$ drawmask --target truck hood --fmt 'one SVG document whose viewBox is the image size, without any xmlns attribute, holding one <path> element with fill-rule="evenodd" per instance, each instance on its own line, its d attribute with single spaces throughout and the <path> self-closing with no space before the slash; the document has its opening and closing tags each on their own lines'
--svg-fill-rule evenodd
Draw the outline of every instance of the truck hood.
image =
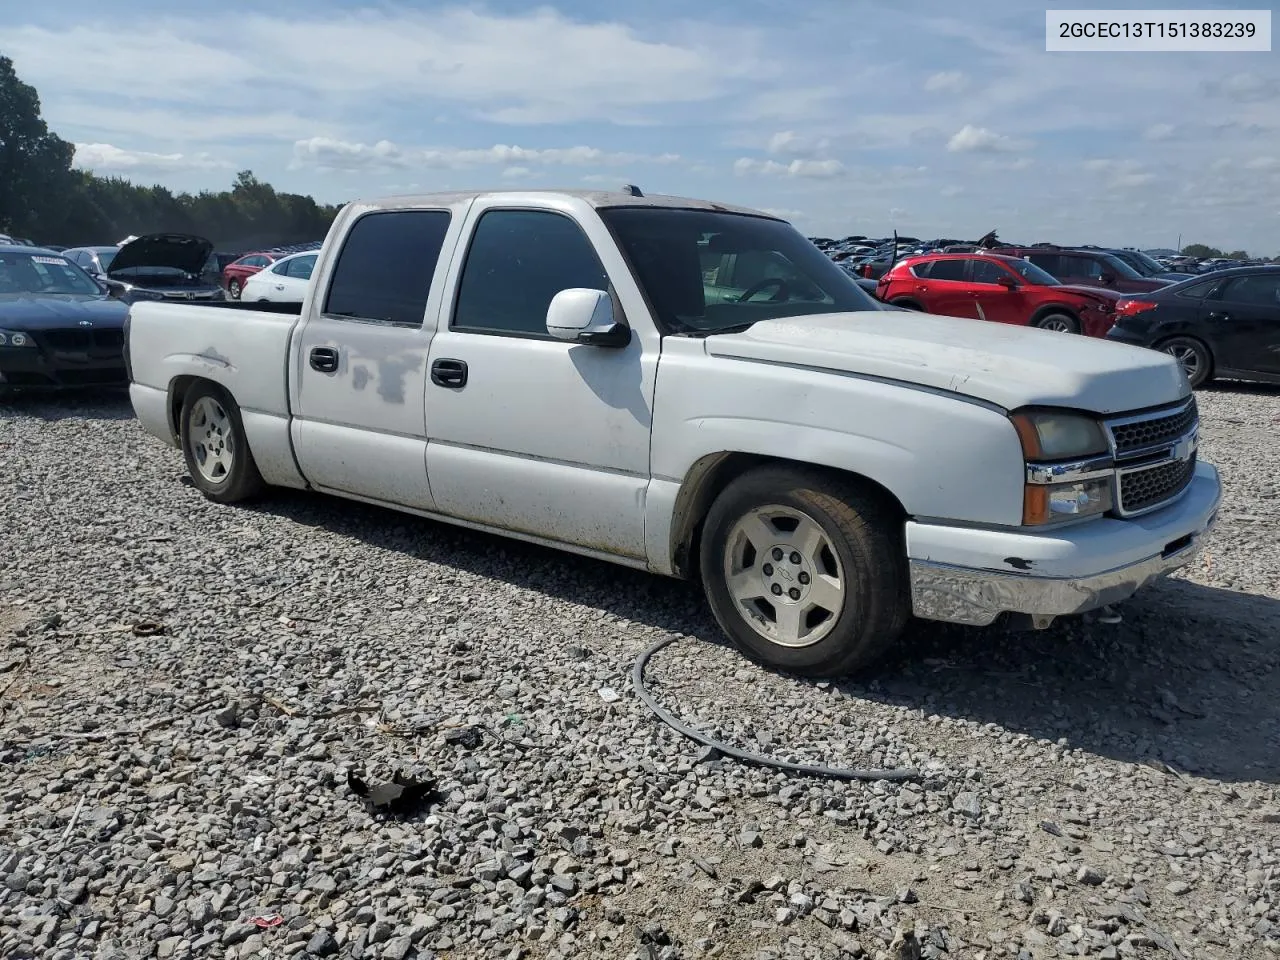
<svg viewBox="0 0 1280 960">
<path fill-rule="evenodd" d="M 817 315 L 760 322 L 743 332 L 708 336 L 704 343 L 710 356 L 812 368 L 894 380 L 955 393 L 995 404 L 1007 410 L 1033 405 L 1060 406 L 1106 415 L 1175 402 L 1191 392 L 1179 365 L 1162 352 L 1081 336 L 968 319 L 933 316 L 914 312 L 892 313 L 878 311 Z"/>
<path fill-rule="evenodd" d="M 199 275 L 213 250 L 212 243 L 202 237 L 184 234 L 151 234 L 134 239 L 120 247 L 109 267 L 108 275 L 112 276 L 122 271 L 140 267 L 159 267 L 176 269 L 188 274 Z"/>
<path fill-rule="evenodd" d="M 122 328 L 128 310 L 127 305 L 117 300 L 101 296 L 85 295 L 31 296 L 0 295 L 0 328 L 25 332 L 79 327 L 84 322 L 96 328 Z"/>
</svg>

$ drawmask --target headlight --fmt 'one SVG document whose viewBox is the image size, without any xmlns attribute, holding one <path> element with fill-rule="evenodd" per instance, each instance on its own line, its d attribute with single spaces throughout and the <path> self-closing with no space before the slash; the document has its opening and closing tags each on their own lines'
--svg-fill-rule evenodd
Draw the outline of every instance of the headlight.
<svg viewBox="0 0 1280 960">
<path fill-rule="evenodd" d="M 26 333 L 13 331 L 0 330 L 0 347 L 13 347 L 17 348 L 28 347 L 33 347 L 34 343 Z"/>
<path fill-rule="evenodd" d="M 1011 418 L 1019 436 L 1026 459 L 1031 462 L 1059 460 L 1100 455 L 1110 451 L 1101 425 L 1092 418 L 1076 414 L 1047 411 L 1015 413 Z"/>
<path fill-rule="evenodd" d="M 1023 517 L 1024 525 L 1043 525 L 1101 515 L 1112 509 L 1114 468 L 1106 435 L 1100 423 L 1089 416 L 1049 410 L 1015 412 L 1011 418 L 1020 440 L 1026 462 Z"/>
<path fill-rule="evenodd" d="M 1110 475 L 1093 479 L 1053 484 L 1026 484 L 1024 497 L 1023 524 L 1028 525 L 1041 525 L 1104 514 L 1112 508 L 1112 483 Z"/>
</svg>

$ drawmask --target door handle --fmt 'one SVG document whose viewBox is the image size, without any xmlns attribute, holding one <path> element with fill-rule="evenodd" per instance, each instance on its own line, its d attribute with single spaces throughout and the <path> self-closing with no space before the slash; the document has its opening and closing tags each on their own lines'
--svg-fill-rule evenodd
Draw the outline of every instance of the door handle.
<svg viewBox="0 0 1280 960">
<path fill-rule="evenodd" d="M 435 385 L 450 388 L 460 388 L 466 385 L 468 378 L 468 365 L 463 361 L 454 359 L 442 358 L 434 361 L 431 366 L 431 380 Z"/>
<path fill-rule="evenodd" d="M 339 354 L 336 349 L 327 347 L 315 347 L 310 351 L 309 358 L 310 366 L 317 371 L 327 373 L 337 371 L 339 364 Z"/>
<path fill-rule="evenodd" d="M 279 291 L 283 291 L 285 288 L 283 284 L 275 284 L 275 289 Z"/>
<path fill-rule="evenodd" d="M 1207 319 L 1221 321 L 1229 321 L 1232 315 L 1228 312 L 1221 312 L 1215 311 L 1207 314 Z"/>
</svg>

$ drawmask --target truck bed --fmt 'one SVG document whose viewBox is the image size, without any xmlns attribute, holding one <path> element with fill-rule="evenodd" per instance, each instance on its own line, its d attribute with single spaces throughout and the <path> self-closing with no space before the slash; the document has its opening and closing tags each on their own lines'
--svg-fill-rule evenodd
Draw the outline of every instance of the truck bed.
<svg viewBox="0 0 1280 960">
<path fill-rule="evenodd" d="M 126 352 L 133 383 L 167 393 L 176 378 L 196 374 L 223 385 L 232 393 L 242 410 L 279 417 L 288 416 L 289 346 L 292 330 L 301 315 L 302 304 L 234 302 L 194 305 L 144 301 L 131 306 L 127 327 Z"/>
</svg>

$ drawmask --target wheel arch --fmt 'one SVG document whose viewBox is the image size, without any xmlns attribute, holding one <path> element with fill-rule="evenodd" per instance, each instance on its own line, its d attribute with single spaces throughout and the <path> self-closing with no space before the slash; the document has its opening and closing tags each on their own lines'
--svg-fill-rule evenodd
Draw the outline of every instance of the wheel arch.
<svg viewBox="0 0 1280 960">
<path fill-rule="evenodd" d="M 675 576 L 688 579 L 696 576 L 702 531 L 707 514 L 716 498 L 733 480 L 754 469 L 766 466 L 784 466 L 824 473 L 844 481 L 857 483 L 877 495 L 899 517 L 904 520 L 909 514 L 901 500 L 883 483 L 864 473 L 798 459 L 737 451 L 723 451 L 703 456 L 693 464 L 687 472 L 678 492 L 671 528 L 670 553 Z"/>
<path fill-rule="evenodd" d="M 1067 304 L 1054 302 L 1039 306 L 1032 314 L 1028 321 L 1028 325 L 1034 325 L 1051 314 L 1060 313 L 1071 317 L 1083 330 L 1083 324 L 1080 307 Z"/>
</svg>

